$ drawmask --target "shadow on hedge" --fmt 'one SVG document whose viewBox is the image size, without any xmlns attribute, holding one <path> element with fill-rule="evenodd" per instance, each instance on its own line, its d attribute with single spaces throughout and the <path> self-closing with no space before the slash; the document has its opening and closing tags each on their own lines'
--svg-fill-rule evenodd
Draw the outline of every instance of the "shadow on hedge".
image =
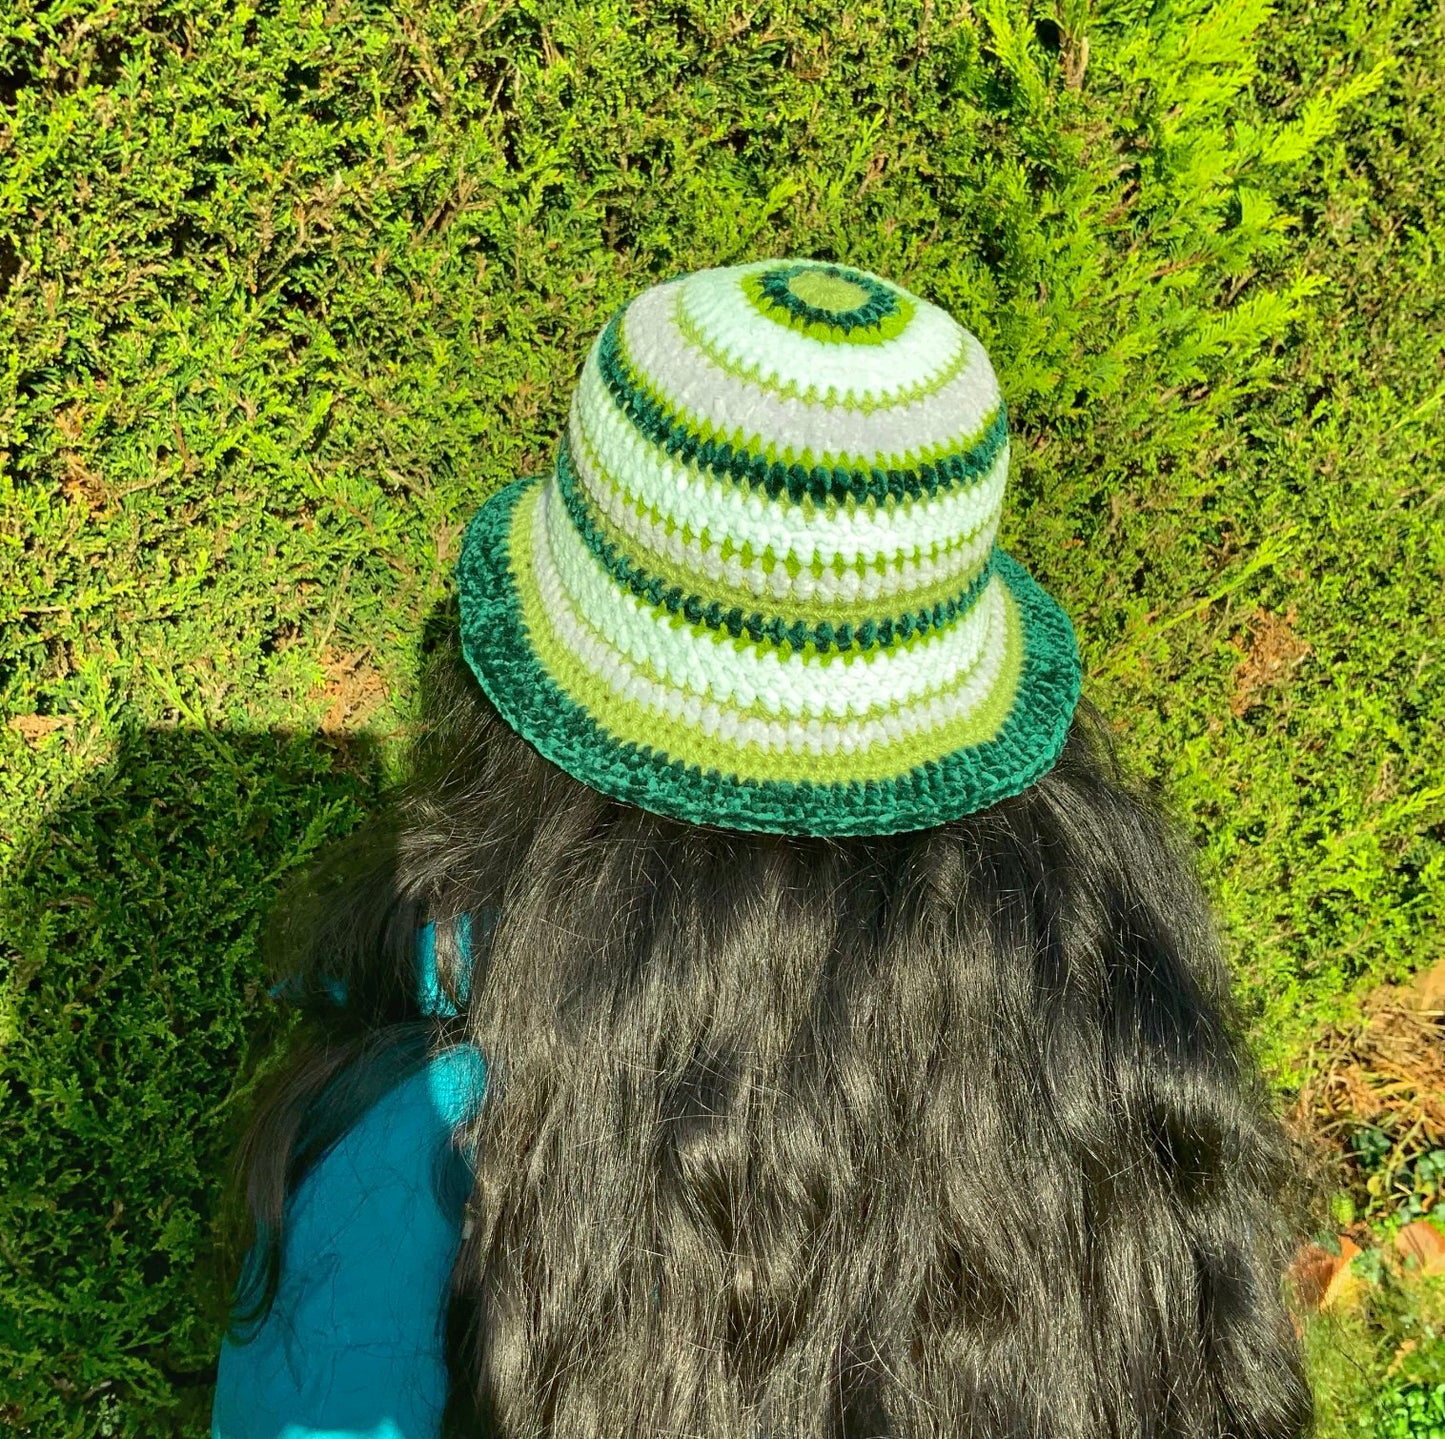
<svg viewBox="0 0 1445 1439">
<path fill-rule="evenodd" d="M 0 1426 L 13 1433 L 197 1433 L 206 1420 L 229 1282 L 219 1250 L 223 1197 L 249 1094 L 277 1051 L 291 1018 L 268 998 L 261 941 L 265 920 L 285 879 L 384 803 L 382 745 L 375 735 L 148 727 L 121 719 L 110 761 L 39 814 L 0 890 L 0 929 L 5 953 L 0 1138 Z M 422 656 L 456 620 L 439 604 L 423 632 Z"/>
</svg>

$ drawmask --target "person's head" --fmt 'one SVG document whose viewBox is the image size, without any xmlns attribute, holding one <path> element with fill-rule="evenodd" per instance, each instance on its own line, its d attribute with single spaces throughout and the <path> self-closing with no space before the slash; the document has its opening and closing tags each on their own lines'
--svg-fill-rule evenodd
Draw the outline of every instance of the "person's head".
<svg viewBox="0 0 1445 1439">
<path fill-rule="evenodd" d="M 454 1434 L 603 1439 L 933 1439 L 1289 1439 L 1307 1430 L 1310 1403 L 1281 1286 L 1291 1235 L 1281 1207 L 1290 1155 L 1240 1033 L 1207 899 L 1182 831 L 1122 775 L 1108 726 L 1080 692 L 1077 649 L 1064 611 L 994 542 L 1009 453 L 1001 399 L 981 346 L 941 311 L 866 271 L 775 261 L 680 277 L 626 306 L 593 345 L 554 470 L 498 493 L 469 528 L 459 575 L 460 631 L 432 662 L 414 775 L 390 809 L 289 896 L 275 932 L 280 968 L 303 995 L 342 981 L 346 1008 L 316 1002 L 312 1033 L 259 1113 L 247 1146 L 252 1203 L 275 1232 L 284 1196 L 354 1112 L 331 1081 L 364 1050 L 419 1062 L 429 1042 L 473 1041 L 487 1060 L 486 1100 L 468 1128 L 476 1178 L 448 1312 L 449 1426 Z M 474 915 L 470 951 L 438 925 L 439 975 L 460 1016 L 429 1022 L 414 998 L 416 926 Z"/>
</svg>

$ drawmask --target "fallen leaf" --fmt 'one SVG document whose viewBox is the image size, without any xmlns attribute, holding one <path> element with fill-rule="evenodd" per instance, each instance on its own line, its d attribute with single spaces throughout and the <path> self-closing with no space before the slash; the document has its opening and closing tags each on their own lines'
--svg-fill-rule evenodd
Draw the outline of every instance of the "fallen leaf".
<svg viewBox="0 0 1445 1439">
<path fill-rule="evenodd" d="M 1445 1236 L 1426 1220 L 1417 1220 L 1404 1226 L 1397 1234 L 1394 1241 L 1395 1251 L 1409 1264 L 1412 1260 L 1415 1271 L 1425 1275 L 1445 1274 Z"/>
<path fill-rule="evenodd" d="M 1358 1289 L 1358 1277 L 1353 1275 L 1350 1262 L 1362 1250 L 1348 1236 L 1339 1236 L 1340 1253 L 1336 1254 L 1318 1244 L 1308 1244 L 1298 1253 L 1290 1271 L 1290 1277 L 1301 1304 L 1312 1309 L 1323 1308 L 1341 1303 Z"/>
<path fill-rule="evenodd" d="M 1338 1307 L 1351 1301 L 1361 1288 L 1362 1282 L 1354 1270 L 1350 1261 L 1361 1252 L 1360 1247 L 1348 1238 L 1341 1236 L 1341 1254 L 1321 1301 L 1321 1308 Z"/>
<path fill-rule="evenodd" d="M 1309 1309 L 1318 1309 L 1338 1259 L 1320 1245 L 1310 1244 L 1301 1249 L 1290 1268 L 1289 1276 L 1300 1305 Z"/>
</svg>

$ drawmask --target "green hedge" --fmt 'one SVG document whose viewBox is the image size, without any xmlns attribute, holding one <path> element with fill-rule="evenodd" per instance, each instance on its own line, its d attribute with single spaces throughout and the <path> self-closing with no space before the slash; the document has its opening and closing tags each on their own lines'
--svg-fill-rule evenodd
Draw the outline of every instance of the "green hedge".
<svg viewBox="0 0 1445 1439">
<path fill-rule="evenodd" d="M 1445 1439 L 1445 1383 L 1430 1388 L 1420 1385 L 1405 1386 L 1383 1393 L 1378 1401 L 1369 1426 L 1372 1439 Z"/>
<path fill-rule="evenodd" d="M 37 1436 L 201 1433 L 223 1298 L 210 1254 L 247 1058 L 270 1042 L 255 934 L 281 878 L 364 815 L 396 773 L 426 639 L 453 621 L 447 586 L 462 524 L 494 486 L 545 465 L 584 346 L 621 299 L 673 272 L 786 252 L 842 259 L 888 274 L 958 313 L 992 351 L 1018 438 L 1005 541 L 1069 604 L 1081 634 L 1090 691 L 1117 720 L 1135 764 L 1198 833 L 1264 1058 L 1284 1088 L 1299 1074 L 1312 1032 L 1374 983 L 1439 955 L 1442 914 L 1441 435 L 1442 24 L 1401 2 L 1061 0 L 1058 10 L 1001 0 L 734 8 L 707 0 L 277 5 L 13 0 L 0 11 L 0 582 L 0 849 L 5 974 L 0 994 L 0 1427 Z"/>
</svg>

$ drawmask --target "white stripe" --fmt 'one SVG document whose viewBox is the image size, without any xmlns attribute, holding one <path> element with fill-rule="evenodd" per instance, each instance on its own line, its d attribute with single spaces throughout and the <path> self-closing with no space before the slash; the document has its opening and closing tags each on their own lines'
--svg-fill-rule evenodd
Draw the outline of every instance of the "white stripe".
<svg viewBox="0 0 1445 1439">
<path fill-rule="evenodd" d="M 828 567 L 818 576 L 809 567 L 793 577 L 780 559 L 769 574 L 760 559 L 744 565 L 735 553 L 725 560 L 713 542 L 705 545 L 699 537 L 703 523 L 690 524 L 691 537 L 684 538 L 684 523 L 675 516 L 671 534 L 664 524 L 641 512 L 602 476 L 580 427 L 573 425 L 571 453 L 575 469 L 594 505 L 626 536 L 644 564 L 650 556 L 661 556 L 714 582 L 749 591 L 756 598 L 787 602 L 819 602 L 896 601 L 895 607 L 904 609 L 909 594 L 953 578 L 962 590 L 965 576 L 981 564 L 996 538 L 1000 516 L 996 509 L 990 522 L 972 538 L 937 556 L 907 557 L 900 563 L 898 552 L 876 551 L 867 557 L 872 562 L 880 552 L 889 566 L 882 574 L 870 564 L 861 574 L 850 566 L 841 576 Z M 787 554 L 786 541 L 793 538 L 778 525 L 753 542 L 759 552 L 771 544 L 776 557 Z M 739 529 L 722 522 L 720 529 L 740 545 Z M 719 517 L 713 513 L 710 534 L 719 531 Z M 815 535 L 805 529 L 800 537 L 804 544 Z"/>
<path fill-rule="evenodd" d="M 615 404 L 597 365 L 589 360 L 574 391 L 569 422 L 572 450 L 581 467 L 586 448 L 593 448 L 604 467 L 632 497 L 699 535 L 706 529 L 718 543 L 724 534 L 760 553 L 771 546 L 776 555 L 791 553 L 805 566 L 817 555 L 826 567 L 838 555 L 846 561 L 932 556 L 940 546 L 966 539 L 987 525 L 997 529 L 1011 454 L 1006 442 L 988 472 L 970 485 L 943 490 L 934 496 L 891 504 L 840 506 L 831 519 L 820 505 L 810 513 L 781 494 L 777 501 L 677 460 L 646 439 Z"/>
<path fill-rule="evenodd" d="M 911 295 L 916 310 L 906 330 L 886 341 L 866 346 L 832 343 L 807 335 L 759 312 L 742 290 L 741 281 L 748 275 L 777 266 L 773 260 L 708 270 L 683 278 L 678 284 L 677 303 L 713 351 L 767 385 L 794 386 L 805 395 L 812 386 L 821 401 L 826 397 L 887 403 L 904 391 L 929 382 L 960 362 L 965 331 L 947 312 Z"/>
<path fill-rule="evenodd" d="M 929 634 L 909 647 L 878 648 L 823 657 L 792 652 L 785 659 L 775 647 L 736 640 L 725 632 L 706 630 L 699 634 L 680 616 L 668 616 L 617 584 L 574 529 L 554 477 L 544 484 L 539 499 L 541 544 L 534 535 L 539 582 L 546 581 L 548 595 L 564 594 L 568 612 L 575 612 L 623 654 L 654 669 L 670 686 L 741 708 L 758 704 L 770 713 L 793 718 L 856 715 L 904 703 L 947 688 L 979 660 L 980 653 L 1002 632 L 1002 580 L 995 576 L 967 615 L 945 630 Z"/>
<path fill-rule="evenodd" d="M 707 736 L 735 745 L 757 744 L 766 751 L 807 755 L 847 753 L 894 744 L 966 716 L 988 700 L 1006 659 L 1007 638 L 1002 591 L 992 593 L 993 604 L 988 606 L 989 628 L 977 665 L 956 691 L 930 695 L 901 710 L 837 723 L 817 717 L 772 720 L 738 714 L 695 690 L 690 693 L 658 684 L 612 647 L 570 605 L 568 593 L 549 553 L 545 517 L 539 504 L 531 546 L 536 579 L 548 622 L 567 651 L 613 692 L 646 708 L 694 726 Z M 830 685 L 837 677 L 836 670 L 825 678 Z"/>
<path fill-rule="evenodd" d="M 962 331 L 971 358 L 958 375 L 934 394 L 910 403 L 861 411 L 784 397 L 758 385 L 737 380 L 689 345 L 678 330 L 670 311 L 677 294 L 676 285 L 664 284 L 643 292 L 627 308 L 620 323 L 625 349 L 641 378 L 697 429 L 710 422 L 721 435 L 739 431 L 748 449 L 770 440 L 780 453 L 811 451 L 818 463 L 876 464 L 882 467 L 912 467 L 922 449 L 958 449 L 980 430 L 1000 402 L 997 380 L 982 345 L 968 332 Z M 856 375 L 867 365 L 857 347 L 849 347 L 850 369 Z"/>
</svg>

